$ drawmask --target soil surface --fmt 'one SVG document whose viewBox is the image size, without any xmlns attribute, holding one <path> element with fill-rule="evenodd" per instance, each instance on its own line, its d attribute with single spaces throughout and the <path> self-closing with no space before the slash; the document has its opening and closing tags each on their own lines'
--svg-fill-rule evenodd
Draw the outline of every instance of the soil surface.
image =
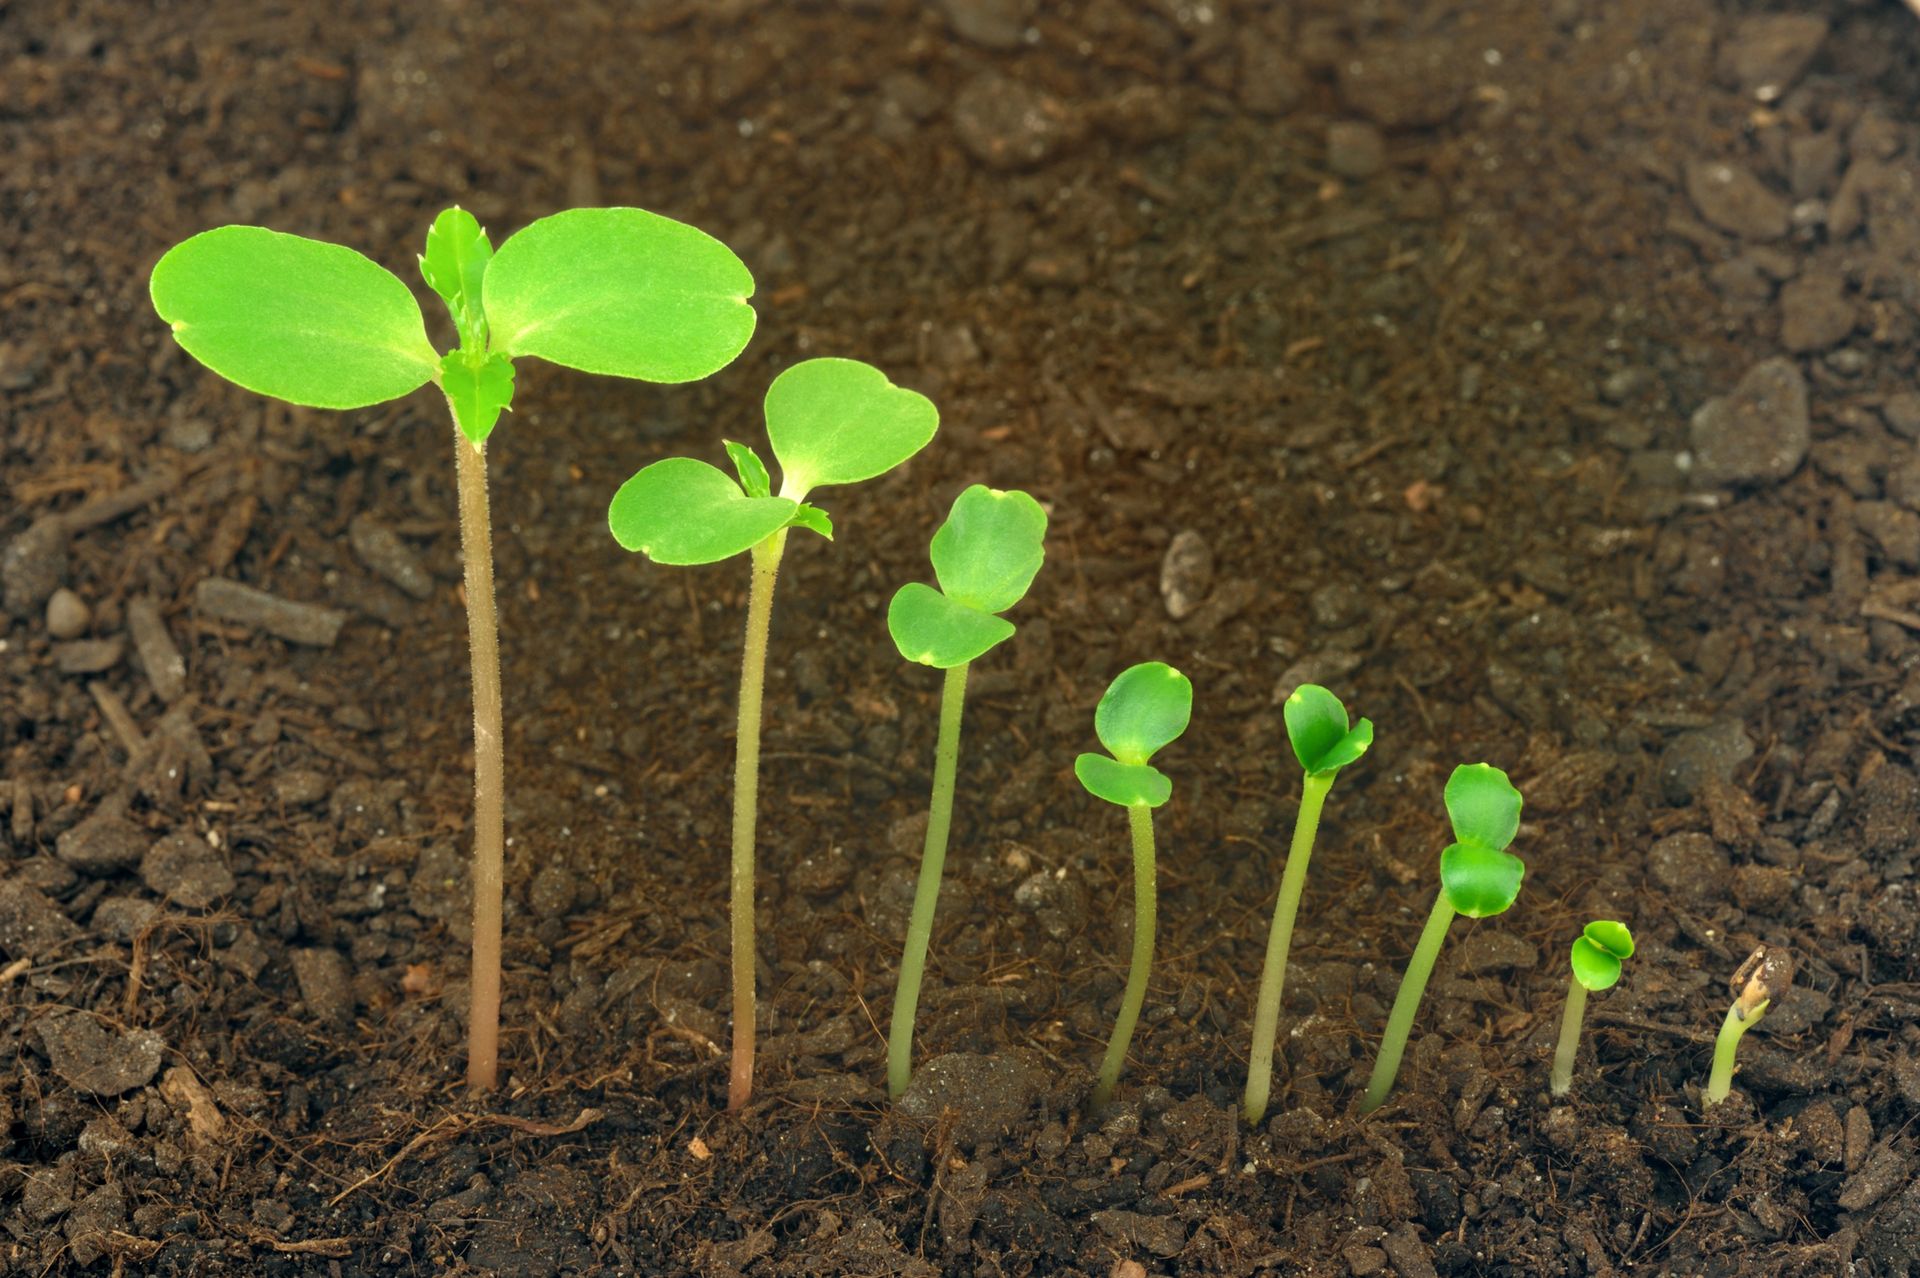
<svg viewBox="0 0 1920 1278">
<path fill-rule="evenodd" d="M 13 0 L 0 26 L 0 1271 L 24 1274 L 1258 1275 L 1908 1275 L 1920 1268 L 1920 775 L 1920 382 L 1920 19 L 1892 0 L 1770 4 L 1700 0 L 1157 0 L 582 4 Z M 637 204 L 694 222 L 735 246 L 757 276 L 760 331 L 740 361 L 696 386 L 641 387 L 530 364 L 491 451 L 509 731 L 508 969 L 502 1092 L 464 1096 L 469 721 L 449 424 L 430 394 L 349 415 L 289 409 L 227 386 L 177 350 L 145 300 L 150 265 L 180 237 L 238 220 L 355 244 L 409 280 L 430 217 L 457 201 L 502 235 L 569 204 Z M 725 852 L 745 563 L 663 570 L 618 550 L 603 517 L 617 484 L 650 460 L 760 438 L 759 393 L 781 367 L 822 352 L 867 358 L 942 406 L 940 437 L 900 473 L 823 496 L 838 542 L 796 537 L 776 601 L 761 826 L 759 1094 L 744 1115 L 725 1114 Z M 956 824 L 907 1105 L 885 1100 L 882 1044 L 928 799 L 939 677 L 894 653 L 882 615 L 967 483 L 1029 488 L 1052 512 L 1048 565 L 971 686 Z M 1125 822 L 1072 781 L 1099 693 L 1122 666 L 1157 657 L 1194 680 L 1193 728 L 1162 755 L 1160 955 L 1118 1104 L 1095 1120 L 1083 1105 L 1120 997 L 1132 920 Z M 1364 1120 L 1354 1107 L 1435 882 L 1447 771 L 1486 758 L 1526 792 L 1526 887 L 1511 913 L 1453 928 L 1392 1102 Z M 1303 679 L 1330 684 L 1379 734 L 1330 800 L 1293 954 L 1271 1117 L 1239 1122 L 1253 990 L 1299 789 L 1279 703 Z M 1628 920 L 1640 943 L 1620 986 L 1592 1000 L 1574 1095 L 1554 1104 L 1545 1087 L 1574 935 L 1593 916 Z M 1733 1099 L 1704 1113 L 1699 1097 L 1733 969 L 1762 940 L 1795 952 L 1796 987 L 1746 1040 Z"/>
</svg>

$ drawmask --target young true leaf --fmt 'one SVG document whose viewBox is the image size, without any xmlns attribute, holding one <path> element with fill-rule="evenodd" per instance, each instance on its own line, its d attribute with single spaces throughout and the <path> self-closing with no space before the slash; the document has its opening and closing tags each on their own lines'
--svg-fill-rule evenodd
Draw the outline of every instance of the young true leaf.
<svg viewBox="0 0 1920 1278">
<path fill-rule="evenodd" d="M 752 1092 L 755 1033 L 754 859 L 764 672 L 774 590 L 790 527 L 801 526 L 831 540 L 834 527 L 825 512 L 800 500 L 811 487 L 873 477 L 910 456 L 929 441 L 937 426 L 937 411 L 923 396 L 894 387 L 880 371 L 848 359 L 813 359 L 782 372 L 769 389 L 765 405 L 769 439 L 785 478 L 776 496 L 767 469 L 751 449 L 731 441 L 725 446 L 741 480 L 737 483 L 709 464 L 688 458 L 670 458 L 651 464 L 623 484 L 609 507 L 609 528 L 622 546 L 664 564 L 706 564 L 750 550 L 752 565 L 736 742 L 730 901 L 732 956 L 733 1049 L 729 1083 L 729 1109 L 744 1107 Z M 494 289 L 518 235 L 497 253 L 486 280 L 490 321 L 501 334 Z M 806 478 L 796 482 L 795 464 L 807 467 Z"/>
<path fill-rule="evenodd" d="M 427 339 L 420 309 L 408 287 L 389 271 L 350 248 L 256 227 L 235 225 L 202 232 L 171 248 L 154 268 L 150 288 L 154 307 L 183 349 L 228 380 L 255 392 L 306 406 L 349 410 L 398 398 L 434 379 L 440 358 Z"/>
<path fill-rule="evenodd" d="M 532 356 L 583 371 L 665 383 L 685 382 L 707 376 L 733 360 L 754 332 L 753 281 L 745 266 L 724 244 L 696 228 L 637 208 L 571 209 L 537 220 L 507 239 L 494 253 L 482 283 L 483 308 L 493 349 L 513 357 Z"/>
<path fill-rule="evenodd" d="M 441 364 L 441 383 L 460 430 L 472 443 L 481 444 L 488 438 L 501 413 L 510 406 L 514 387 L 514 367 L 506 357 L 496 354 L 485 356 L 476 366 L 463 351 L 454 351 L 444 357 Z"/>
<path fill-rule="evenodd" d="M 1095 708 L 1096 735 L 1116 758 L 1084 753 L 1075 760 L 1076 776 L 1091 794 L 1127 808 L 1133 841 L 1135 925 L 1130 971 L 1115 1027 L 1100 1069 L 1090 1103 L 1096 1111 L 1105 1107 L 1117 1083 L 1144 999 L 1153 950 L 1156 915 L 1156 877 L 1152 811 L 1171 797 L 1171 781 L 1147 763 L 1151 756 L 1184 732 L 1191 715 L 1192 685 L 1186 677 L 1164 663 L 1150 662 L 1130 667 L 1114 680 Z"/>
<path fill-rule="evenodd" d="M 749 497 L 735 481 L 710 464 L 691 458 L 673 457 L 650 464 L 620 487 L 610 505 L 608 526 L 621 546 L 665 565 L 696 565 L 720 561 L 753 548 L 792 522 L 800 504 L 786 497 Z"/>
<path fill-rule="evenodd" d="M 1150 662 L 1133 666 L 1117 677 L 1098 703 L 1095 714 L 1095 734 L 1110 753 L 1123 763 L 1144 764 L 1159 750 L 1184 732 L 1191 716 L 1192 686 L 1185 676 L 1164 663 Z"/>
<path fill-rule="evenodd" d="M 998 615 L 1023 599 L 1042 563 L 1047 515 L 1029 494 L 974 485 L 964 490 L 931 540 L 930 555 L 941 589 L 911 582 L 896 593 L 888 609 L 888 631 L 907 660 L 946 670 L 928 825 L 889 1034 L 888 1083 L 891 1095 L 902 1095 L 910 1080 L 913 1024 L 930 941 L 950 829 L 965 689 L 970 662 L 1014 634 L 1014 626 Z"/>
<path fill-rule="evenodd" d="M 770 446 L 782 469 L 781 495 L 799 500 L 814 488 L 863 481 L 885 473 L 914 455 L 930 441 L 938 425 L 938 411 L 926 397 L 890 382 L 879 370 L 856 360 L 817 357 L 787 369 L 769 386 L 764 405 Z"/>
<path fill-rule="evenodd" d="M 1611 920 L 1596 920 L 1589 923 L 1571 946 L 1572 977 L 1564 1010 L 1561 1031 L 1550 1076 L 1550 1090 L 1554 1096 L 1564 1096 L 1570 1089 L 1587 995 L 1610 988 L 1620 979 L 1623 961 L 1632 955 L 1635 945 L 1626 924 Z"/>
<path fill-rule="evenodd" d="M 1372 744 L 1373 726 L 1369 719 L 1352 726 L 1345 707 L 1333 693 L 1320 685 L 1303 684 L 1291 693 L 1284 704 L 1284 718 L 1291 747 L 1304 772 L 1302 798 L 1270 929 L 1269 944 L 1256 1003 L 1247 1085 L 1243 1108 L 1248 1123 L 1257 1125 L 1264 1117 L 1271 1089 L 1272 1060 L 1291 937 L 1322 808 L 1340 769 L 1358 760 Z"/>
<path fill-rule="evenodd" d="M 1516 898 L 1525 868 L 1519 858 L 1504 850 L 1517 831 L 1522 800 L 1503 772 L 1484 763 L 1457 767 L 1445 787 L 1444 796 L 1457 841 L 1442 852 L 1440 869 L 1442 885 L 1397 994 L 1361 1110 L 1367 1114 L 1383 1104 L 1397 1074 L 1418 1005 L 1455 913 L 1481 918 L 1504 912 Z"/>
<path fill-rule="evenodd" d="M 428 231 L 425 253 L 419 259 L 423 279 L 447 305 L 459 328 L 462 346 L 470 350 L 483 350 L 486 342 L 482 304 L 482 280 L 493 250 L 484 230 L 470 213 L 456 207 L 441 212 Z"/>
</svg>

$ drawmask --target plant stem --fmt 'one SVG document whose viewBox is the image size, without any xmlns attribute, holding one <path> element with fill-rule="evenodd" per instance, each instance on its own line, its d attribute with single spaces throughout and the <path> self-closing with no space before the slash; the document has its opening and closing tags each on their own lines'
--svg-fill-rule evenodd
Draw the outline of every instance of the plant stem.
<svg viewBox="0 0 1920 1278">
<path fill-rule="evenodd" d="M 474 768 L 473 925 L 469 1028 L 468 1085 L 475 1092 L 491 1091 L 497 1084 L 501 980 L 504 796 L 502 697 L 485 447 L 468 441 L 455 424 L 458 502 L 469 640 L 474 726 Z"/>
<path fill-rule="evenodd" d="M 947 670 L 943 687 L 929 819 L 890 1026 L 887 1072 L 889 1094 L 897 1099 L 906 1089 L 911 1075 L 913 1028 L 949 838 L 964 699 L 970 664 L 964 662 Z"/>
<path fill-rule="evenodd" d="M 1305 775 L 1299 812 L 1276 903 L 1256 1005 L 1244 1107 L 1248 1124 L 1258 1124 L 1265 1115 L 1270 1095 L 1277 1023 L 1282 1002 L 1291 936 L 1304 885 L 1323 804 L 1337 774 Z"/>
<path fill-rule="evenodd" d="M 1550 1079 L 1550 1092 L 1556 1097 L 1565 1095 L 1569 1092 L 1578 1049 L 1587 996 L 1587 989 L 1575 978 L 1570 981 L 1559 1039 Z"/>
<path fill-rule="evenodd" d="M 1706 1105 L 1722 1103 L 1729 1094 L 1735 1067 L 1736 1046 L 1743 1034 L 1762 1018 L 1768 1005 L 1762 1002 L 1746 1020 L 1740 1019 L 1737 1001 L 1729 1010 L 1717 1037 L 1710 1077 L 1703 1099 Z"/>
<path fill-rule="evenodd" d="M 1413 953 L 1391 1011 L 1373 1072 L 1360 1110 L 1362 1114 L 1372 1113 L 1384 1102 L 1396 1078 L 1417 1008 L 1455 912 L 1443 890 L 1439 894 Z"/>
<path fill-rule="evenodd" d="M 1144 1000 L 1153 953 L 1156 919 L 1156 890 L 1155 857 L 1151 809 L 1142 805 L 1128 807 L 1133 844 L 1135 921 L 1130 971 L 1116 1023 L 1089 1105 L 1095 1112 L 1105 1107 L 1114 1092 Z"/>
<path fill-rule="evenodd" d="M 728 1108 L 734 1112 L 746 1106 L 752 1091 L 756 1028 L 755 867 L 755 837 L 764 676 L 774 589 L 789 530 L 783 528 L 751 549 L 752 573 L 742 663 L 742 677 L 738 709 L 731 870 L 731 939 L 733 1036 Z"/>
</svg>

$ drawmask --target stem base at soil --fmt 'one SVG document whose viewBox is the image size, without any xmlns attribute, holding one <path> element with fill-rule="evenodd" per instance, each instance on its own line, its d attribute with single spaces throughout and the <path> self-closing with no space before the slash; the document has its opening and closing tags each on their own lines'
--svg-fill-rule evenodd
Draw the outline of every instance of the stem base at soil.
<svg viewBox="0 0 1920 1278">
<path fill-rule="evenodd" d="M 1360 1109 L 1361 1114 L 1371 1113 L 1383 1104 L 1395 1080 L 1418 1006 L 1455 912 L 1444 891 L 1437 894 L 1436 901 L 1414 951 L 1389 1016 L 1379 1055 Z"/>
<path fill-rule="evenodd" d="M 1105 1107 L 1113 1095 L 1143 1005 L 1153 953 L 1156 918 L 1156 872 L 1151 808 L 1132 805 L 1129 809 L 1134 865 L 1135 923 L 1130 970 L 1115 1028 L 1102 1063 L 1089 1106 L 1096 1112 Z"/>
<path fill-rule="evenodd" d="M 1570 984 L 1550 1081 L 1550 1093 L 1556 1097 L 1565 1095 L 1569 1092 L 1577 1054 L 1588 990 L 1574 978 Z"/>
<path fill-rule="evenodd" d="M 1247 1123 L 1257 1125 L 1265 1115 L 1270 1096 L 1278 1016 L 1282 1004 L 1289 947 L 1323 805 L 1335 777 L 1308 775 L 1303 780 L 1302 800 L 1275 907 L 1256 1005 L 1244 1107 Z"/>
</svg>

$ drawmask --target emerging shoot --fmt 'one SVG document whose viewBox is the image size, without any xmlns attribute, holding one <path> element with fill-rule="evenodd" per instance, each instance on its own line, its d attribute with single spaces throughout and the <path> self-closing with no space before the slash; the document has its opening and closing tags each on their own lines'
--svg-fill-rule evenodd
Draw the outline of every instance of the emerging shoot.
<svg viewBox="0 0 1920 1278">
<path fill-rule="evenodd" d="M 1171 797 L 1171 781 L 1149 763 L 1151 756 L 1184 733 L 1191 715 L 1192 685 L 1186 677 L 1162 662 L 1147 662 L 1122 671 L 1096 705 L 1095 734 L 1111 756 L 1088 753 L 1076 757 L 1075 776 L 1095 797 L 1128 808 L 1133 846 L 1135 925 L 1130 969 L 1115 1027 L 1102 1063 L 1090 1102 L 1095 1112 L 1104 1107 L 1113 1095 L 1143 1003 L 1153 951 L 1156 916 L 1156 882 L 1152 811 Z"/>
<path fill-rule="evenodd" d="M 913 1030 L 950 830 L 964 698 L 970 662 L 1015 634 L 1013 625 L 999 616 L 1022 600 L 1041 566 L 1047 518 L 1039 503 L 1025 492 L 996 490 L 976 484 L 963 491 L 931 541 L 930 555 L 939 588 L 911 582 L 896 592 L 888 611 L 888 630 L 904 659 L 945 671 L 928 825 L 890 1027 L 887 1067 L 888 1092 L 897 1099 L 907 1088 L 911 1072 Z"/>
<path fill-rule="evenodd" d="M 938 424 L 937 408 L 924 395 L 893 385 L 878 369 L 854 360 L 818 357 L 788 368 L 771 383 L 763 403 L 769 443 L 782 471 L 782 487 L 775 495 L 767 467 L 747 445 L 725 442 L 739 482 L 705 462 L 679 456 L 655 462 L 631 477 L 616 493 L 609 510 L 609 527 L 620 545 L 663 565 L 706 565 L 750 551 L 752 568 L 738 716 L 731 864 L 731 919 L 733 1039 L 728 1108 L 739 1111 L 751 1097 L 755 1039 L 754 855 L 764 672 L 775 581 L 791 527 L 805 528 L 831 540 L 834 529 L 826 513 L 803 500 L 815 487 L 858 482 L 878 476 L 908 460 L 932 439 Z"/>
<path fill-rule="evenodd" d="M 1725 1101 L 1730 1092 L 1738 1043 L 1747 1030 L 1759 1022 L 1773 1003 L 1787 991 L 1791 984 L 1794 964 L 1790 952 L 1782 947 L 1763 945 L 1754 950 L 1736 971 L 1730 982 L 1735 997 L 1717 1037 L 1710 1078 L 1702 1100 L 1705 1105 L 1714 1105 Z"/>
<path fill-rule="evenodd" d="M 181 347 L 214 372 L 249 390 L 300 405 L 349 410 L 400 398 L 431 381 L 442 391 L 453 421 L 474 711 L 474 916 L 467 1082 L 478 1092 L 497 1083 L 504 827 L 503 727 L 484 445 L 514 393 L 515 359 L 532 356 L 581 371 L 667 383 L 692 381 L 719 371 L 741 351 L 755 328 L 752 276 L 726 245 L 690 226 L 635 208 L 575 209 L 539 219 L 506 240 L 496 253 L 472 214 L 450 207 L 433 221 L 419 265 L 425 282 L 448 306 L 459 344 L 443 356 L 429 343 L 417 300 L 400 279 L 351 248 L 252 226 L 228 225 L 195 235 L 165 253 L 151 275 L 151 301 Z"/>
<path fill-rule="evenodd" d="M 1611 920 L 1596 920 L 1589 923 L 1572 945 L 1570 958 L 1572 974 L 1550 1081 L 1551 1094 L 1556 1097 L 1565 1096 L 1570 1090 L 1588 992 L 1599 992 L 1610 988 L 1620 980 L 1623 962 L 1634 953 L 1634 944 L 1630 929 L 1623 923 Z"/>
<path fill-rule="evenodd" d="M 1258 1125 L 1267 1110 L 1272 1080 L 1272 1062 L 1291 937 L 1323 805 L 1341 768 L 1360 759 L 1373 742 L 1373 725 L 1369 719 L 1351 727 L 1346 709 L 1332 691 L 1308 683 L 1295 690 L 1285 702 L 1284 716 L 1291 747 L 1304 772 L 1302 798 L 1276 904 L 1256 1004 L 1244 1107 L 1247 1122 Z"/>
<path fill-rule="evenodd" d="M 1369 1114 L 1383 1104 L 1395 1080 L 1418 1006 L 1453 917 L 1458 913 L 1477 919 L 1500 914 L 1513 905 L 1526 869 L 1521 859 L 1505 850 L 1518 832 L 1522 798 L 1503 771 L 1482 763 L 1456 767 L 1443 792 L 1456 841 L 1443 851 L 1440 862 L 1441 888 L 1398 991 L 1360 1112 Z"/>
</svg>

